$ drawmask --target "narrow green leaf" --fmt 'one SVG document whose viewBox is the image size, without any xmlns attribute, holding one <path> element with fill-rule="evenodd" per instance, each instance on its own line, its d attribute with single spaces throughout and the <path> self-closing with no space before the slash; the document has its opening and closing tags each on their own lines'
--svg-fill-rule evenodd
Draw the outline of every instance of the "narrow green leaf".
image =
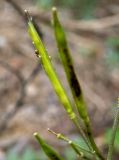
<svg viewBox="0 0 119 160">
<path fill-rule="evenodd" d="M 41 147 L 45 153 L 50 159 L 51 160 L 63 160 L 62 156 L 61 158 L 60 156 L 57 152 L 46 143 L 38 134 L 39 133 L 34 133 L 34 135 L 38 142 Z"/>
</svg>

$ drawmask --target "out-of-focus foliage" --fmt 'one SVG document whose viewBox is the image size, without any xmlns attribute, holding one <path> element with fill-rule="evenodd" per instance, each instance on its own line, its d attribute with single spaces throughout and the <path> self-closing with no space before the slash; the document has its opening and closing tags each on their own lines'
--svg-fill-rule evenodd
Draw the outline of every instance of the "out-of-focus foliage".
<svg viewBox="0 0 119 160">
<path fill-rule="evenodd" d="M 69 147 L 68 146 L 65 150 L 65 154 L 64 152 L 66 159 L 71 160 L 76 160 L 77 156 L 75 152 Z"/>
<path fill-rule="evenodd" d="M 47 160 L 47 158 L 43 151 L 39 151 L 41 152 L 37 151 L 39 152 L 33 150 L 32 148 L 27 148 L 24 152 L 20 154 L 16 153 L 12 150 L 8 151 L 7 155 L 6 160 L 22 160 L 20 159 L 25 160 Z"/>
<path fill-rule="evenodd" d="M 61 1 L 53 0 L 36 0 L 37 4 L 38 5 L 44 8 L 50 8 L 50 7 L 55 5 L 56 6 L 64 7 L 66 8 L 70 8 L 75 16 L 75 18 L 80 18 L 89 19 L 93 17 L 94 16 L 93 14 L 97 4 L 98 3 L 100 2 L 97 0 L 59 0 Z"/>
<path fill-rule="evenodd" d="M 38 151 L 38 152 L 33 150 L 32 148 L 27 148 L 24 152 L 20 154 L 16 153 L 15 152 L 10 150 L 11 151 L 8 151 L 6 158 L 6 160 L 22 160 L 20 159 L 25 160 L 48 160 L 48 159 L 45 154 L 42 150 Z M 76 160 L 76 156 L 77 157 L 75 152 L 70 148 L 72 147 L 66 147 L 68 148 L 64 149 L 64 153 L 63 153 L 65 158 L 69 160 Z"/>
<path fill-rule="evenodd" d="M 65 155 L 66 159 L 71 160 L 76 160 L 77 159 L 77 155 L 76 154 L 72 149 L 70 146 L 66 146 L 68 147 L 64 149 L 64 157 Z M 88 148 L 82 137 L 78 136 L 79 137 L 74 137 L 73 140 L 75 143 L 79 145 L 83 148 L 87 149 L 88 151 Z"/>
<path fill-rule="evenodd" d="M 119 62 L 118 64 L 119 60 L 119 38 L 117 37 L 110 37 L 107 41 L 108 52 L 106 54 L 106 62 L 111 69 L 112 67 L 112 69 L 119 66 Z"/>
<path fill-rule="evenodd" d="M 22 160 L 20 159 L 25 160 L 48 160 L 47 156 L 45 154 L 42 150 L 38 151 L 40 150 L 37 151 L 30 147 L 26 149 L 25 148 L 24 152 L 19 154 L 17 153 L 13 150 L 9 150 L 7 153 L 6 160 Z M 64 150 L 63 154 L 65 158 L 66 159 L 71 160 L 75 160 L 77 159 L 77 155 L 76 154 L 72 149 L 70 146 L 66 146 L 66 148 L 64 148 Z M 80 144 L 81 147 L 86 147 L 86 145 L 84 141 L 81 137 L 75 137 L 73 138 L 74 142 L 77 142 L 75 143 Z"/>
<path fill-rule="evenodd" d="M 109 144 L 111 138 L 112 128 L 108 128 L 106 131 L 104 136 L 105 144 Z M 115 141 L 114 148 L 116 152 L 119 152 L 119 130 L 118 128 L 116 135 Z"/>
<path fill-rule="evenodd" d="M 44 8 L 48 8 L 52 6 L 53 4 L 53 0 L 35 0 L 37 1 L 37 5 L 43 7 Z"/>
</svg>

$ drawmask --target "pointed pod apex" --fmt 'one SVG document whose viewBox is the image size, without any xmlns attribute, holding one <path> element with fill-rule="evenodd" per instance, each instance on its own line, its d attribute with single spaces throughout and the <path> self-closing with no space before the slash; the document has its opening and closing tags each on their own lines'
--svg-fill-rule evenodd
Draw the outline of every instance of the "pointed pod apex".
<svg viewBox="0 0 119 160">
<path fill-rule="evenodd" d="M 72 144 L 72 141 L 67 142 L 70 144 Z"/>
<path fill-rule="evenodd" d="M 24 10 L 26 18 L 28 22 L 33 20 L 32 19 L 32 18 L 29 13 L 28 10 Z"/>
<path fill-rule="evenodd" d="M 57 12 L 57 8 L 56 7 L 52 7 L 52 12 Z"/>
<path fill-rule="evenodd" d="M 50 128 L 47 128 L 47 131 L 50 131 Z"/>
<path fill-rule="evenodd" d="M 38 133 L 36 132 L 33 134 L 36 138 L 38 135 Z"/>
<path fill-rule="evenodd" d="M 57 8 L 55 7 L 53 7 L 52 10 L 53 19 L 57 18 Z"/>
<path fill-rule="evenodd" d="M 25 9 L 24 11 L 26 15 L 28 12 L 29 11 Z"/>
</svg>

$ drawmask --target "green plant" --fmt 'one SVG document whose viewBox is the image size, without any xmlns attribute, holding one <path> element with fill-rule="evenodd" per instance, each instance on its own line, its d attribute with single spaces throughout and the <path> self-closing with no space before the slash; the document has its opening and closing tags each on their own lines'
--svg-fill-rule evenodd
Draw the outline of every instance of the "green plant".
<svg viewBox="0 0 119 160">
<path fill-rule="evenodd" d="M 78 144 L 74 141 L 71 140 L 62 134 L 61 133 L 57 133 L 49 129 L 48 128 L 49 132 L 53 133 L 57 138 L 62 140 L 68 143 L 69 145 L 76 153 L 81 160 L 95 160 L 93 159 L 100 160 L 104 160 L 106 159 L 102 154 L 96 144 L 94 140 L 93 134 L 92 132 L 90 119 L 88 115 L 87 108 L 83 95 L 82 91 L 75 72 L 74 69 L 72 60 L 70 52 L 68 46 L 64 31 L 59 21 L 56 8 L 52 8 L 53 18 L 53 23 L 54 31 L 58 48 L 61 60 L 66 74 L 67 80 L 69 84 L 76 108 L 78 112 L 78 116 L 75 112 L 73 108 L 72 103 L 69 98 L 53 66 L 50 58 L 46 50 L 44 45 L 41 40 L 39 35 L 38 34 L 37 29 L 33 23 L 32 19 L 28 12 L 29 11 L 25 11 L 27 19 L 28 19 L 28 31 L 29 33 L 35 48 L 35 52 L 40 60 L 40 62 L 50 81 L 59 99 L 67 113 L 69 117 L 79 131 L 84 141 L 86 146 L 83 147 Z M 38 133 L 34 133 L 34 135 L 41 147 L 49 158 L 49 159 L 54 160 L 63 160 L 63 157 L 62 157 L 49 145 L 42 139 Z M 116 131 L 119 119 L 119 103 L 118 105 L 114 122 L 112 135 L 111 138 L 109 146 L 109 150 L 107 160 L 112 160 L 113 146 L 116 133 Z"/>
</svg>

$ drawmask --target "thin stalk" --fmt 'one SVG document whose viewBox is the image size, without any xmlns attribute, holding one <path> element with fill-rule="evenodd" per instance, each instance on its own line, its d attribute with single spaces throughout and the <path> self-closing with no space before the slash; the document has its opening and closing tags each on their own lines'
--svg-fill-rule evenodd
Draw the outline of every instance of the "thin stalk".
<svg viewBox="0 0 119 160">
<path fill-rule="evenodd" d="M 64 140 L 64 141 L 69 143 L 71 140 L 62 134 L 61 133 L 57 133 L 52 130 L 48 128 L 48 131 L 53 134 L 59 139 Z M 89 153 L 90 154 L 94 154 L 89 150 L 87 150 L 79 145 L 73 142 L 72 143 L 81 150 Z"/>
<path fill-rule="evenodd" d="M 48 131 L 55 135 L 57 138 L 62 140 L 68 143 L 72 148 L 79 156 L 81 160 L 83 159 L 87 160 L 91 160 L 93 158 L 89 157 L 89 154 L 91 156 L 95 154 L 90 151 L 83 148 L 68 138 L 62 134 L 61 133 L 57 133 L 48 128 Z"/>
<path fill-rule="evenodd" d="M 119 99 L 118 97 L 118 102 L 115 115 L 114 120 L 112 131 L 111 139 L 109 144 L 109 148 L 107 158 L 107 160 L 112 160 L 113 152 L 114 148 L 114 144 L 116 133 L 118 127 L 119 121 Z"/>
<path fill-rule="evenodd" d="M 105 160 L 105 159 L 101 153 L 100 153 L 99 149 L 96 144 L 94 140 L 94 138 L 92 132 L 90 123 L 89 122 L 88 123 L 89 119 L 85 119 L 84 124 L 85 122 L 86 131 L 86 135 L 87 135 L 92 147 L 95 152 L 95 153 L 100 160 Z"/>
<path fill-rule="evenodd" d="M 79 151 L 72 141 L 69 141 L 70 146 L 72 147 L 77 154 L 78 155 L 79 155 L 80 160 L 92 160 L 90 158 L 85 156 L 82 152 Z"/>
<path fill-rule="evenodd" d="M 92 147 L 90 142 L 86 135 L 85 134 L 83 130 L 79 124 L 77 120 L 74 119 L 73 121 L 75 125 L 81 134 L 82 137 L 90 150 L 92 151 Z"/>
</svg>

